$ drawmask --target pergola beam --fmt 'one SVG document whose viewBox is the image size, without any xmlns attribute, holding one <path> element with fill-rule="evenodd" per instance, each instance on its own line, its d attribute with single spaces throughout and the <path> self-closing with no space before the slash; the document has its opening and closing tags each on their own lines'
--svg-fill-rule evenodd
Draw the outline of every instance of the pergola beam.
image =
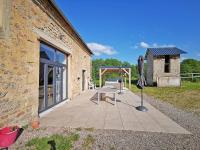
<svg viewBox="0 0 200 150">
<path fill-rule="evenodd" d="M 99 86 L 101 89 L 102 84 L 102 80 L 101 67 L 99 70 Z"/>
<path fill-rule="evenodd" d="M 103 71 L 101 74 L 102 75 L 108 70 L 106 69 L 104 70 Z"/>
<path fill-rule="evenodd" d="M 129 73 L 126 69 L 122 68 L 122 69 L 125 73 L 129 75 Z"/>
<path fill-rule="evenodd" d="M 128 75 L 129 81 L 129 89 L 131 89 L 131 68 L 119 67 L 102 67 L 104 68 L 100 68 L 99 71 L 99 87 L 102 87 L 102 77 L 106 72 L 107 71 L 120 72 L 122 69 L 124 73 Z"/>
</svg>

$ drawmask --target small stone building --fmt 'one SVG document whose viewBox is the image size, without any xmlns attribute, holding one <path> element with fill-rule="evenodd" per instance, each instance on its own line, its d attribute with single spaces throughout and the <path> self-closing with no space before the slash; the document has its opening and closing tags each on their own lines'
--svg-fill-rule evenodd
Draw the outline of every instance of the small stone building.
<svg viewBox="0 0 200 150">
<path fill-rule="evenodd" d="M 0 0 L 0 127 L 13 124 L 22 125 L 28 124 L 31 120 L 44 112 L 57 105 L 63 103 L 86 90 L 88 85 L 88 81 L 91 77 L 91 59 L 92 53 L 70 23 L 56 5 L 53 0 Z"/>
<path fill-rule="evenodd" d="M 146 52 L 145 58 L 147 61 L 147 67 L 146 76 L 147 84 L 153 86 L 151 85 L 156 85 L 159 87 L 178 86 L 180 86 L 181 82 L 180 73 L 180 54 L 187 53 L 175 47 L 167 47 L 165 48 L 148 48 Z"/>
</svg>

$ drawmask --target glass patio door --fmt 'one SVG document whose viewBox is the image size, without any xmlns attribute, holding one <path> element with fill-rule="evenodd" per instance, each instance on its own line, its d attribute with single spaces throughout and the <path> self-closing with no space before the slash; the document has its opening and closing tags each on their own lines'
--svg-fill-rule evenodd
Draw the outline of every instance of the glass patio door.
<svg viewBox="0 0 200 150">
<path fill-rule="evenodd" d="M 44 111 L 67 99 L 67 63 L 66 59 L 65 54 L 54 49 L 53 48 L 43 44 L 41 44 L 40 55 L 40 65 L 39 84 L 39 105 L 38 109 L 39 113 Z"/>
</svg>

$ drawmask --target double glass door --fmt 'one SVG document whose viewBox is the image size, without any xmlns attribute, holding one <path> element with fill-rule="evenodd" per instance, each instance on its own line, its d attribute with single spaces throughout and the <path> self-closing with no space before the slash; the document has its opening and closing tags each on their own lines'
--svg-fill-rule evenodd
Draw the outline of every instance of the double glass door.
<svg viewBox="0 0 200 150">
<path fill-rule="evenodd" d="M 63 61 L 65 59 L 61 57 L 61 52 L 58 53 L 60 57 L 60 58 L 56 60 L 63 60 L 59 63 L 58 61 L 54 61 L 54 54 L 53 53 L 49 53 L 51 52 L 46 45 L 42 45 L 41 48 L 40 66 L 39 83 L 39 110 L 38 108 L 39 113 L 44 111 L 67 99 L 67 75 L 66 77 L 67 69 L 66 61 L 67 60 Z M 57 54 L 56 51 L 52 51 L 55 53 L 56 57 L 55 59 L 58 58 L 56 54 Z M 52 61 L 51 58 L 51 57 L 53 57 Z"/>
</svg>

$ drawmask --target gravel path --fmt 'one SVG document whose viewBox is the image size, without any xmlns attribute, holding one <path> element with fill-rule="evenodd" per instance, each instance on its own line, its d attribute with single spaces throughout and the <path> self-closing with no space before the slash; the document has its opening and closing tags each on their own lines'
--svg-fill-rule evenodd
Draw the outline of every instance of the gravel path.
<svg viewBox="0 0 200 150">
<path fill-rule="evenodd" d="M 74 149 L 78 150 L 84 149 L 83 146 L 84 141 L 87 136 L 90 135 L 96 140 L 92 145 L 91 149 L 98 150 L 130 150 L 134 149 L 141 150 L 157 150 L 180 149 L 180 150 L 184 149 L 188 150 L 200 150 L 200 117 L 199 117 L 192 113 L 186 112 L 176 108 L 169 104 L 154 99 L 150 97 L 144 98 L 152 105 L 162 112 L 168 116 L 180 125 L 192 133 L 192 135 L 174 134 L 157 133 L 147 132 L 122 131 L 112 130 L 93 130 L 81 129 L 81 130 L 66 128 L 55 128 L 51 127 L 47 128 L 43 128 L 38 130 L 26 129 L 22 135 L 11 149 L 17 149 L 17 147 L 21 150 L 25 149 L 24 144 L 30 139 L 34 137 L 41 137 L 50 135 L 55 134 L 59 134 L 68 135 L 75 132 L 80 135 L 80 140 L 74 143 Z"/>
</svg>

